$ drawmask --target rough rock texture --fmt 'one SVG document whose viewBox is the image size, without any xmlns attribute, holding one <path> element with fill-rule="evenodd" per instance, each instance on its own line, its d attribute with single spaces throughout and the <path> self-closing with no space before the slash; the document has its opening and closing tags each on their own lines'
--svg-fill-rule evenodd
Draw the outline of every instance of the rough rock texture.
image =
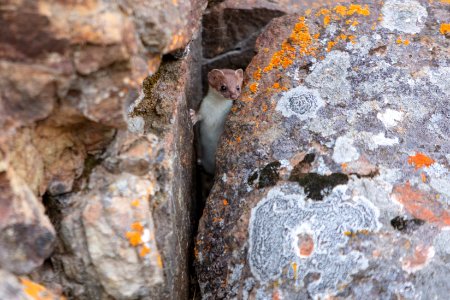
<svg viewBox="0 0 450 300">
<path fill-rule="evenodd" d="M 218 170 L 214 187 L 207 202 L 196 243 L 197 270 L 203 297 L 207 299 L 227 298 L 250 299 L 365 299 L 443 299 L 450 293 L 449 274 L 450 181 L 449 98 L 450 42 L 446 25 L 450 19 L 449 1 L 370 1 L 356 5 L 338 5 L 330 9 L 312 9 L 301 14 L 276 18 L 257 40 L 257 54 L 246 71 L 246 82 L 241 101 L 233 107 L 218 154 Z"/>
<path fill-rule="evenodd" d="M 192 137 L 189 131 L 185 94 L 195 94 L 193 87 L 200 85 L 188 70 L 200 52 L 199 34 L 202 16 L 207 0 L 159 1 L 125 0 L 117 1 L 95 0 L 78 1 L 28 0 L 7 0 L 0 3 L 0 258 L 1 280 L 9 281 L 7 271 L 16 275 L 32 274 L 34 280 L 62 291 L 71 299 L 134 299 L 138 297 L 184 298 L 188 290 L 187 261 L 191 223 Z M 138 96 L 144 79 L 158 70 L 163 55 L 170 53 L 179 58 L 168 71 L 160 70 L 160 74 L 178 71 L 179 81 L 161 83 L 171 87 L 169 94 L 160 93 L 161 110 L 134 118 L 128 116 L 130 106 Z M 147 133 L 140 127 L 144 122 L 158 127 L 156 131 Z M 53 253 L 45 265 L 37 268 Z"/>
<path fill-rule="evenodd" d="M 306 0 L 302 1 L 294 0 L 270 1 L 266 0 L 254 0 L 248 1 L 228 0 L 218 2 L 210 1 L 207 9 L 203 18 L 203 34 L 202 38 L 204 63 L 203 61 L 203 77 L 206 78 L 206 73 L 213 68 L 229 68 L 233 69 L 244 68 L 248 65 L 255 54 L 255 43 L 256 39 L 263 29 L 272 19 L 286 14 L 293 13 L 309 8 L 350 1 L 346 0 L 330 0 L 326 1 L 322 0 L 318 1 Z M 208 84 L 204 80 L 205 92 Z"/>
</svg>

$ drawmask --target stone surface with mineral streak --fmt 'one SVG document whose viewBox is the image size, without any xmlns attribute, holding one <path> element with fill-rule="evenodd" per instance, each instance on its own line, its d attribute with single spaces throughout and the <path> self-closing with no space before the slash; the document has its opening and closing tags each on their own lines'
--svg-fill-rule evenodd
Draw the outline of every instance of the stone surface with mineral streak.
<svg viewBox="0 0 450 300">
<path fill-rule="evenodd" d="M 450 19 L 449 1 L 408 1 L 388 0 L 337 5 L 330 8 L 308 10 L 301 14 L 286 16 L 273 20 L 257 40 L 257 54 L 247 69 L 241 102 L 233 106 L 218 153 L 218 167 L 215 185 L 207 202 L 196 242 L 196 263 L 202 294 L 205 299 L 224 298 L 254 299 L 353 298 L 443 298 L 450 292 L 447 275 L 450 270 L 446 243 L 449 239 L 450 211 L 449 102 L 449 39 L 441 29 Z"/>
</svg>

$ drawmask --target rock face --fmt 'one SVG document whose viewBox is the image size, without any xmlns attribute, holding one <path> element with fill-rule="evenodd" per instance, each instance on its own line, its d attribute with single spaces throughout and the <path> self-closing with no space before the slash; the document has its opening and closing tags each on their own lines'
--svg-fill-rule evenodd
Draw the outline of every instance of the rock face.
<svg viewBox="0 0 450 300">
<path fill-rule="evenodd" d="M 449 271 L 450 183 L 449 96 L 450 88 L 448 79 L 450 75 L 448 25 L 450 14 L 449 1 L 409 1 L 389 0 L 337 5 L 329 9 L 315 9 L 275 19 L 256 41 L 257 54 L 246 71 L 246 83 L 241 101 L 233 107 L 218 154 L 218 171 L 215 184 L 206 206 L 196 243 L 197 270 L 203 298 L 275 299 L 372 298 L 432 299 L 445 297 L 450 291 L 447 275 Z"/>
<path fill-rule="evenodd" d="M 307 8 L 317 7 L 333 3 L 337 3 L 350 2 L 347 0 L 319 1 L 305 0 L 307 1 L 286 0 L 278 1 L 256 0 L 247 1 L 231 0 L 223 1 L 210 1 L 203 18 L 203 32 L 202 36 L 203 52 L 203 77 L 205 78 L 208 71 L 214 68 L 229 68 L 233 69 L 244 68 L 248 65 L 255 54 L 255 43 L 256 39 L 263 29 L 272 19 L 286 14 L 298 12 Z M 203 81 L 205 91 L 206 93 L 207 82 Z"/>
<path fill-rule="evenodd" d="M 200 35 L 201 17 L 207 4 L 207 0 L 153 1 L 130 0 L 120 1 L 91 0 L 87 1 L 27 1 L 7 0 L 0 4 L 0 162 L 0 281 L 5 282 L 0 288 L 0 299 L 11 299 L 9 286 L 17 286 L 13 275 L 31 275 L 36 280 L 73 299 L 134 299 L 138 298 L 181 299 L 188 297 L 188 253 L 190 245 L 192 205 L 192 135 L 187 116 L 187 95 L 199 93 L 193 89 L 201 84 L 190 70 L 200 52 Z M 144 79 L 159 70 L 158 75 L 165 82 L 153 81 L 144 92 L 158 95 L 155 106 L 143 108 L 133 101 L 138 97 Z M 177 60 L 162 63 L 162 55 L 174 52 Z"/>
</svg>

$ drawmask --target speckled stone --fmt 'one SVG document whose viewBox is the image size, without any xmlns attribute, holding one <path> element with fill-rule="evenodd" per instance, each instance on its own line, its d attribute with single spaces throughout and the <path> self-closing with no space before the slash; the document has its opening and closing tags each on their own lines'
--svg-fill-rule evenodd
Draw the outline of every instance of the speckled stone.
<svg viewBox="0 0 450 300">
<path fill-rule="evenodd" d="M 326 299 L 331 296 L 335 299 L 443 299 L 450 293 L 448 235 L 450 225 L 449 104 L 449 38 L 438 29 L 450 20 L 450 4 L 446 1 L 368 1 L 355 5 L 342 4 L 328 9 L 315 9 L 273 20 L 257 40 L 257 54 L 247 68 L 242 97 L 232 109 L 218 153 L 218 168 L 215 184 L 206 205 L 196 242 L 196 266 L 203 299 Z"/>
</svg>

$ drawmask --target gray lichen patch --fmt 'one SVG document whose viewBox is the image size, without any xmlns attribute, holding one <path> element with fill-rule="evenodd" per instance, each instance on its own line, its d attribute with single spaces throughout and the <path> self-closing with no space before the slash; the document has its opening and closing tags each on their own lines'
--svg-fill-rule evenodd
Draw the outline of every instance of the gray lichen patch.
<svg viewBox="0 0 450 300">
<path fill-rule="evenodd" d="M 277 104 L 276 110 L 281 112 L 283 116 L 288 117 L 294 116 L 301 120 L 311 119 L 315 117 L 318 110 L 325 104 L 318 91 L 314 89 L 310 89 L 303 86 L 299 86 L 288 91 L 284 93 L 282 97 Z"/>
<path fill-rule="evenodd" d="M 347 281 L 350 275 L 367 267 L 367 260 L 363 254 L 355 250 L 347 251 L 343 255 L 341 250 L 349 242 L 345 232 L 374 231 L 379 229 L 378 217 L 379 213 L 375 208 L 366 198 L 361 196 L 353 197 L 347 194 L 347 185 L 342 185 L 335 187 L 330 195 L 320 202 L 307 201 L 306 196 L 302 188 L 295 184 L 285 184 L 271 189 L 268 194 L 252 211 L 249 226 L 249 247 L 248 258 L 253 275 L 263 284 L 286 276 L 298 286 L 303 285 L 306 278 L 312 274 L 318 274 L 318 279 L 310 283 L 306 287 L 311 296 L 315 297 L 327 292 L 336 291 L 338 285 Z M 282 275 L 287 266 L 290 270 L 287 275 Z M 301 243 L 306 235 L 307 246 Z M 295 264 L 295 269 L 289 267 Z"/>
<path fill-rule="evenodd" d="M 350 83 L 347 79 L 348 74 L 348 70 L 350 67 L 350 56 L 348 53 L 340 51 L 333 51 L 328 54 L 324 60 L 315 64 L 314 69 L 311 74 L 306 77 L 305 82 L 311 86 L 318 89 L 322 97 L 328 99 L 329 102 L 333 104 L 348 100 L 350 97 Z"/>
<path fill-rule="evenodd" d="M 334 147 L 334 151 L 332 156 L 333 160 L 337 163 L 344 163 L 357 160 L 358 159 L 360 155 L 358 151 L 354 145 L 353 144 L 354 140 L 345 136 L 341 136 L 336 139 L 336 142 Z"/>
<path fill-rule="evenodd" d="M 412 34 L 419 33 L 424 26 L 425 25 L 425 21 L 428 15 L 426 10 L 419 2 L 411 0 L 410 1 L 398 0 L 390 0 L 386 1 L 382 9 L 383 19 L 382 24 L 381 22 L 382 27 L 386 28 L 392 31 L 396 30 L 400 32 L 408 33 Z"/>
<path fill-rule="evenodd" d="M 447 67 L 441 67 L 436 69 L 429 72 L 430 78 L 431 83 L 438 86 L 442 92 L 443 92 L 448 96 L 450 96 L 450 79 L 449 81 L 450 75 L 450 67 L 445 66 Z"/>
</svg>

